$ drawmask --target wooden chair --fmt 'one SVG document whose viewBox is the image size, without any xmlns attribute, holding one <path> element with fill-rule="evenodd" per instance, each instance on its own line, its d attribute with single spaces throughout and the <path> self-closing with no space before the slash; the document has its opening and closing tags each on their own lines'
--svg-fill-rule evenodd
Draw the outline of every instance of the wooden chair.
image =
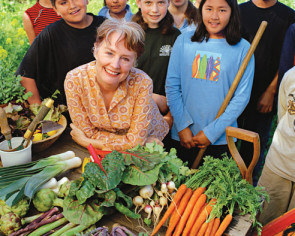
<svg viewBox="0 0 295 236">
<path fill-rule="evenodd" d="M 260 143 L 259 136 L 257 133 L 250 131 L 234 127 L 227 127 L 226 130 L 226 137 L 229 149 L 230 152 L 233 158 L 236 162 L 241 172 L 243 179 L 246 179 L 249 183 L 253 184 L 252 176 L 253 170 L 259 158 L 260 152 Z M 245 163 L 239 153 L 235 144 L 234 139 L 235 138 L 253 143 L 253 148 L 254 150 L 252 160 L 248 168 L 246 167 Z"/>
</svg>

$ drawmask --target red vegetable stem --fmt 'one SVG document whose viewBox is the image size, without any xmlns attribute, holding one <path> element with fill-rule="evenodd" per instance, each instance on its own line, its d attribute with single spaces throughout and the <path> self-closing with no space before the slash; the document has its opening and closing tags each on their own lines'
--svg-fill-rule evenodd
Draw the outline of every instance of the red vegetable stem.
<svg viewBox="0 0 295 236">
<path fill-rule="evenodd" d="M 98 164 L 101 169 L 105 174 L 107 177 L 107 174 L 105 170 L 103 168 L 101 164 L 101 159 L 98 157 L 94 148 L 92 145 L 93 144 L 89 144 L 87 148 L 94 160 L 94 162 Z"/>
</svg>

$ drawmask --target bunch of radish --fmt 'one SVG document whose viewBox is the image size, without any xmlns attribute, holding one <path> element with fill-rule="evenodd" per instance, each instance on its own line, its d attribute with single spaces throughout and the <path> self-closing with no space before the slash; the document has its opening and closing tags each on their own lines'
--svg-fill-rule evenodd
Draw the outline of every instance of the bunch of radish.
<svg viewBox="0 0 295 236">
<path fill-rule="evenodd" d="M 172 200 L 173 196 L 177 190 L 173 181 L 169 181 L 168 183 L 155 183 L 152 185 L 147 185 L 143 187 L 139 190 L 138 195 L 133 198 L 133 203 L 135 206 L 135 213 L 139 213 L 143 210 L 147 215 L 144 219 L 145 224 L 150 225 L 152 224 L 155 225 L 159 222 L 160 216 L 165 206 L 168 206 L 168 202 Z"/>
</svg>

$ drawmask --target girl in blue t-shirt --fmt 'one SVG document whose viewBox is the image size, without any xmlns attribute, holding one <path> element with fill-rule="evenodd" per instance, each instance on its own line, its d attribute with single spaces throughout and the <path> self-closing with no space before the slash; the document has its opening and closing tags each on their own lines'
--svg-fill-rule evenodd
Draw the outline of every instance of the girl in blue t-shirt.
<svg viewBox="0 0 295 236">
<path fill-rule="evenodd" d="M 168 109 L 165 91 L 165 83 L 168 65 L 171 52 L 174 43 L 180 32 L 180 31 L 173 26 L 173 16 L 168 12 L 169 0 L 137 0 L 137 3 L 139 10 L 134 16 L 132 20 L 141 25 L 146 34 L 145 39 L 145 49 L 143 55 L 140 56 L 137 61 L 137 67 L 147 73 L 153 81 L 153 97 L 163 115 L 167 115 Z"/>
<path fill-rule="evenodd" d="M 166 90 L 168 105 L 172 114 L 174 121 L 172 132 L 173 145 L 178 149 L 178 155 L 183 159 L 188 161 L 191 166 L 200 148 L 204 148 L 209 146 L 205 154 L 212 155 L 218 157 L 223 153 L 228 151 L 227 143 L 225 135 L 225 128 L 228 126 L 237 126 L 237 118 L 242 112 L 249 101 L 253 79 L 254 67 L 254 56 L 250 61 L 248 66 L 232 98 L 225 111 L 219 118 L 214 120 L 228 91 L 250 46 L 246 40 L 241 39 L 239 14 L 238 5 L 236 0 L 202 0 L 199 9 L 200 17 L 198 20 L 198 26 L 195 32 L 189 32 L 181 34 L 175 42 L 170 59 L 166 82 Z"/>
</svg>

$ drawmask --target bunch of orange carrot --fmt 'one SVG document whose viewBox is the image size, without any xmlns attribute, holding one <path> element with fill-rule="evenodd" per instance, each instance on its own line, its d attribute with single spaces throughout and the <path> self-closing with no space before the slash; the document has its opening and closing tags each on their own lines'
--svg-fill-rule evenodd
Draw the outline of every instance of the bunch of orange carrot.
<svg viewBox="0 0 295 236">
<path fill-rule="evenodd" d="M 193 175 L 188 181 L 180 186 L 166 212 L 152 233 L 154 236 L 164 223 L 170 218 L 167 230 L 166 235 L 179 236 L 179 235 L 188 236 L 197 236 L 201 235 L 210 236 L 221 236 L 224 232 L 232 220 L 232 215 L 235 207 L 238 207 L 242 215 L 250 214 L 253 222 L 253 226 L 256 226 L 258 233 L 261 225 L 256 219 L 257 212 L 261 209 L 261 198 L 267 198 L 267 193 L 259 187 L 255 187 L 242 178 L 239 170 L 234 160 L 230 158 L 216 159 L 208 156 L 204 158 L 204 164 L 200 167 L 198 172 Z"/>
<path fill-rule="evenodd" d="M 195 235 L 200 236 L 204 235 L 208 236 L 215 235 L 221 235 L 225 230 L 231 221 L 230 217 L 225 217 L 220 225 L 220 218 L 214 218 L 208 219 L 214 205 L 216 204 L 217 200 L 213 198 L 206 204 L 207 197 L 204 193 L 206 189 L 205 187 L 199 187 L 194 190 L 192 188 L 188 188 L 186 184 L 182 184 L 178 190 L 173 200 L 162 219 L 153 231 L 152 235 L 155 235 L 160 228 L 170 216 L 169 224 L 166 232 L 166 236 L 172 235 L 175 236 L 183 235 L 184 236 L 193 236 Z"/>
</svg>

